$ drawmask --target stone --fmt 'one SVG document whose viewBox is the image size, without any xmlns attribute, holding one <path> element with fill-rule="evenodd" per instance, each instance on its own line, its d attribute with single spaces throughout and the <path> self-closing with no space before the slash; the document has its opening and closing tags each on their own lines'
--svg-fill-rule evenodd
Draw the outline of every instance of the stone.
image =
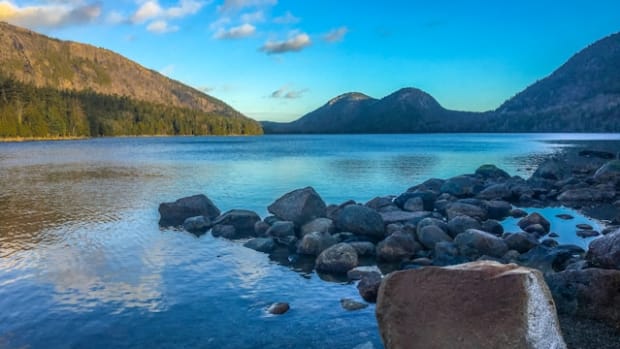
<svg viewBox="0 0 620 349">
<path fill-rule="evenodd" d="M 376 314 L 380 332 L 385 348 L 462 348 L 467 349 L 516 348 L 566 348 L 560 329 L 553 300 L 540 272 L 511 264 L 507 265 L 486 261 L 469 263 L 450 267 L 433 267 L 395 272 L 388 275 L 381 284 L 377 301 Z"/>
<path fill-rule="evenodd" d="M 497 200 L 510 199 L 512 196 L 512 192 L 508 186 L 508 185 L 504 183 L 496 184 L 487 187 L 478 194 L 477 197 L 482 199 L 489 200 Z"/>
<path fill-rule="evenodd" d="M 548 233 L 550 230 L 550 222 L 537 212 L 534 212 L 521 219 L 518 223 L 518 226 L 523 229 L 527 227 L 535 224 L 539 224 L 543 227 L 545 232 Z"/>
<path fill-rule="evenodd" d="M 477 219 L 467 216 L 463 215 L 459 215 L 449 220 L 447 224 L 448 230 L 449 235 L 454 238 L 459 234 L 464 232 L 469 229 L 482 229 L 481 223 Z"/>
<path fill-rule="evenodd" d="M 479 167 L 475 172 L 476 175 L 480 176 L 485 179 L 507 179 L 511 176 L 505 171 L 492 164 L 484 164 Z"/>
<path fill-rule="evenodd" d="M 620 331 L 620 271 L 595 268 L 590 268 L 579 270 L 568 270 L 546 276 L 547 282 L 555 300 L 559 313 L 602 321 Z"/>
<path fill-rule="evenodd" d="M 545 246 L 543 243 L 535 247 L 518 257 L 519 264 L 539 270 L 545 275 L 551 274 L 557 272 L 562 271 L 570 260 L 576 257 L 582 257 L 584 250 L 577 246 L 567 245 L 561 245 L 554 247 Z"/>
<path fill-rule="evenodd" d="M 383 220 L 386 225 L 394 223 L 406 222 L 418 220 L 418 221 L 430 216 L 432 212 L 424 211 L 417 212 L 395 211 L 388 212 L 384 212 L 380 213 Z"/>
<path fill-rule="evenodd" d="M 254 225 L 255 227 L 256 222 L 260 221 L 260 217 L 254 211 L 234 209 L 226 212 L 218 217 L 214 221 L 214 226 L 221 225 L 229 225 L 234 227 L 236 233 L 234 238 L 241 238 L 255 235 Z"/>
<path fill-rule="evenodd" d="M 593 230 L 593 227 L 591 225 L 584 223 L 579 223 L 581 224 L 576 224 L 576 228 L 582 230 Z"/>
<path fill-rule="evenodd" d="M 555 216 L 563 220 L 571 220 L 575 218 L 572 215 L 568 214 L 558 214 Z"/>
<path fill-rule="evenodd" d="M 268 253 L 272 252 L 275 248 L 275 242 L 273 238 L 267 237 L 261 238 L 255 238 L 248 241 L 243 245 L 246 247 L 255 250 L 259 252 Z"/>
<path fill-rule="evenodd" d="M 158 210 L 160 214 L 160 218 L 159 225 L 164 226 L 175 226 L 182 225 L 187 218 L 199 216 L 204 216 L 210 219 L 213 219 L 220 215 L 220 211 L 207 196 L 200 194 L 179 199 L 174 202 L 161 203 Z"/>
<path fill-rule="evenodd" d="M 430 190 L 418 190 L 414 191 L 409 191 L 404 193 L 400 195 L 394 199 L 394 203 L 400 208 L 405 209 L 405 205 L 410 199 L 418 198 L 422 200 L 423 210 L 426 211 L 432 211 L 434 207 L 434 203 L 437 198 L 437 192 Z"/>
<path fill-rule="evenodd" d="M 567 190 L 561 193 L 558 197 L 558 201 L 565 203 L 585 203 L 583 202 L 589 203 L 608 202 L 612 200 L 615 196 L 615 191 L 611 188 L 606 189 L 604 188 L 596 188 L 589 187 L 585 188 L 580 188 Z"/>
<path fill-rule="evenodd" d="M 378 212 L 387 212 L 397 210 L 399 210 L 398 206 L 393 202 L 393 198 L 389 196 L 384 197 L 376 197 L 367 202 L 365 205 L 366 206 Z"/>
<path fill-rule="evenodd" d="M 594 179 L 598 181 L 607 181 L 620 180 L 620 160 L 612 160 L 602 166 L 596 171 L 594 175 Z"/>
<path fill-rule="evenodd" d="M 314 219 L 326 216 L 326 205 L 318 193 L 311 187 L 294 190 L 284 195 L 268 206 L 268 211 L 281 219 L 294 222 L 295 225 L 300 227 L 306 223 Z"/>
<path fill-rule="evenodd" d="M 586 239 L 586 238 L 590 238 L 595 237 L 600 235 L 601 234 L 597 231 L 593 230 L 580 230 L 576 232 L 576 234 L 578 237 Z"/>
<path fill-rule="evenodd" d="M 553 159 L 544 162 L 540 164 L 532 176 L 534 178 L 541 178 L 549 180 L 561 180 L 566 178 L 571 175 L 571 171 L 569 165 L 565 161 L 561 161 Z"/>
<path fill-rule="evenodd" d="M 286 313 L 290 308 L 290 305 L 287 303 L 275 303 L 270 306 L 267 310 L 270 314 L 279 315 Z"/>
<path fill-rule="evenodd" d="M 305 234 L 297 246 L 297 253 L 301 254 L 317 256 L 326 249 L 337 243 L 336 239 L 327 232 L 315 232 L 317 231 Z"/>
<path fill-rule="evenodd" d="M 446 233 L 446 232 L 437 226 L 433 225 L 427 225 L 418 230 L 417 235 L 417 240 L 427 249 L 434 249 L 436 244 L 443 241 L 452 242 L 453 238 Z"/>
<path fill-rule="evenodd" d="M 535 237 L 528 233 L 522 232 L 517 232 L 519 233 L 510 234 L 504 239 L 509 249 L 517 251 L 519 253 L 525 253 L 535 247 L 539 245 L 538 241 Z"/>
<path fill-rule="evenodd" d="M 409 192 L 422 191 L 426 191 L 439 192 L 441 187 L 445 181 L 444 179 L 432 178 L 430 178 L 422 183 L 413 187 L 408 189 L 407 191 Z"/>
<path fill-rule="evenodd" d="M 264 222 L 268 224 L 270 226 L 276 223 L 277 222 L 282 221 L 282 219 L 272 215 L 264 218 Z"/>
<path fill-rule="evenodd" d="M 347 276 L 349 280 L 360 280 L 365 276 L 371 274 L 376 274 L 381 277 L 382 273 L 380 269 L 376 266 L 359 266 L 352 269 L 347 272 Z"/>
<path fill-rule="evenodd" d="M 314 232 L 326 232 L 332 234 L 336 232 L 334 221 L 328 218 L 320 217 L 322 218 L 317 218 L 305 224 L 301 228 L 301 235 L 303 236 L 309 233 Z"/>
<path fill-rule="evenodd" d="M 284 236 L 278 237 L 273 237 L 277 244 L 287 247 L 291 252 L 292 252 L 296 250 L 296 248 L 298 240 L 296 236 L 292 235 L 288 235 Z"/>
<path fill-rule="evenodd" d="M 384 222 L 381 215 L 375 211 L 367 207 L 359 205 L 350 205 L 341 210 L 336 221 L 336 226 L 342 231 L 351 232 L 355 234 L 368 236 L 377 239 L 384 238 L 385 230 Z"/>
<path fill-rule="evenodd" d="M 442 231 L 447 232 L 448 228 L 447 223 L 444 221 L 440 219 L 431 217 L 427 217 L 418 222 L 416 226 L 416 232 L 418 232 L 422 229 L 427 226 L 435 226 L 442 230 Z"/>
<path fill-rule="evenodd" d="M 359 257 L 374 256 L 376 253 L 376 247 L 372 242 L 366 241 L 354 241 L 349 243 L 356 251 Z"/>
<path fill-rule="evenodd" d="M 414 197 L 409 199 L 408 199 L 403 206 L 403 210 L 411 212 L 424 211 L 424 202 L 422 198 L 420 197 Z"/>
<path fill-rule="evenodd" d="M 464 263 L 470 261 L 465 257 L 460 255 L 457 247 L 454 243 L 450 242 L 440 242 L 435 245 L 434 253 L 433 264 L 439 266 L 455 265 Z"/>
<path fill-rule="evenodd" d="M 487 215 L 489 219 L 493 219 L 502 220 L 507 217 L 511 215 L 512 208 L 511 204 L 505 201 L 497 200 L 492 200 L 487 202 L 486 203 L 486 207 Z"/>
<path fill-rule="evenodd" d="M 369 306 L 368 305 L 368 304 L 355 301 L 351 299 L 345 298 L 344 298 L 340 300 L 340 303 L 343 309 L 350 311 L 354 311 L 363 309 Z"/>
<path fill-rule="evenodd" d="M 533 224 L 527 226 L 523 228 L 524 231 L 531 234 L 534 234 L 539 237 L 546 235 L 547 231 L 541 224 Z"/>
<path fill-rule="evenodd" d="M 502 225 L 498 221 L 491 219 L 489 219 L 483 222 L 481 228 L 478 230 L 482 230 L 497 236 L 501 236 L 504 232 L 504 229 Z"/>
<path fill-rule="evenodd" d="M 521 218 L 527 216 L 527 212 L 523 210 L 518 208 L 515 208 L 510 211 L 510 216 L 514 218 Z"/>
<path fill-rule="evenodd" d="M 257 223 L 256 221 L 254 228 L 255 236 L 264 237 L 265 237 L 267 232 L 270 227 L 270 226 L 267 222 L 263 221 L 258 221 Z"/>
<path fill-rule="evenodd" d="M 211 220 L 207 217 L 201 216 L 197 216 L 195 217 L 191 217 L 186 219 L 183 224 L 184 229 L 189 232 L 196 233 L 200 234 L 205 232 L 211 228 L 212 224 Z"/>
<path fill-rule="evenodd" d="M 266 235 L 271 237 L 280 238 L 288 236 L 295 236 L 295 224 L 291 221 L 277 221 L 267 230 Z"/>
<path fill-rule="evenodd" d="M 452 195 L 456 197 L 470 197 L 475 195 L 483 189 L 482 183 L 480 180 L 470 176 L 457 176 L 449 179 L 444 182 L 440 189 L 440 193 L 446 193 Z"/>
<path fill-rule="evenodd" d="M 589 246 L 586 258 L 593 266 L 610 269 L 620 269 L 620 229 L 613 233 L 610 233 L 592 241 Z"/>
<path fill-rule="evenodd" d="M 462 255 L 472 258 L 477 258 L 483 255 L 500 258 L 508 251 L 508 247 L 505 241 L 502 239 L 486 232 L 474 229 L 468 229 L 464 233 L 458 234 L 454 240 L 455 244 Z"/>
<path fill-rule="evenodd" d="M 478 220 L 482 221 L 487 219 L 487 211 L 482 207 L 471 204 L 460 202 L 455 202 L 448 205 L 446 209 L 446 213 L 448 220 L 450 220 L 457 216 L 463 215 L 478 219 Z"/>
<path fill-rule="evenodd" d="M 212 227 L 211 232 L 212 236 L 215 237 L 221 237 L 229 239 L 233 239 L 237 238 L 235 227 L 231 225 L 226 225 L 220 224 L 222 225 L 216 225 Z"/>
<path fill-rule="evenodd" d="M 375 303 L 377 299 L 378 292 L 381 285 L 383 279 L 382 279 L 381 275 L 374 273 L 370 273 L 363 276 L 359 282 L 357 286 L 358 291 L 361 297 L 366 301 L 370 303 Z"/>
<path fill-rule="evenodd" d="M 421 250 L 422 248 L 415 240 L 412 235 L 404 232 L 396 232 L 377 244 L 376 252 L 379 260 L 390 262 L 398 262 L 409 257 L 413 256 L 416 252 Z"/>
<path fill-rule="evenodd" d="M 346 243 L 339 243 L 328 248 L 319 254 L 315 264 L 317 271 L 338 274 L 344 274 L 358 265 L 358 257 L 354 248 Z"/>
</svg>

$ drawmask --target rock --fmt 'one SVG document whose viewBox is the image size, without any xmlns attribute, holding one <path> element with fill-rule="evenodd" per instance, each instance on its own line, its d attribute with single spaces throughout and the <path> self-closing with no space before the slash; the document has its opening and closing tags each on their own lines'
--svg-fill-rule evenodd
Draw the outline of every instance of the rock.
<svg viewBox="0 0 620 349">
<path fill-rule="evenodd" d="M 269 237 L 264 237 L 266 238 L 255 238 L 250 240 L 245 243 L 244 244 L 245 247 L 255 250 L 259 252 L 268 253 L 272 252 L 275 248 L 275 243 L 274 239 Z"/>
<path fill-rule="evenodd" d="M 555 300 L 559 313 L 588 318 L 604 322 L 620 331 L 620 271 L 594 268 L 579 270 L 573 270 L 547 275 L 547 282 Z"/>
<path fill-rule="evenodd" d="M 481 229 L 481 223 L 476 219 L 468 216 L 460 215 L 449 220 L 447 224 L 448 230 L 449 235 L 454 238 L 459 234 L 464 232 L 469 229 Z"/>
<path fill-rule="evenodd" d="M 560 235 L 554 232 L 550 232 L 552 233 L 549 233 L 548 237 L 551 238 L 558 238 L 559 236 Z"/>
<path fill-rule="evenodd" d="M 551 159 L 553 160 L 548 160 L 539 165 L 537 169 L 532 176 L 534 178 L 541 178 L 551 180 L 559 180 L 567 178 L 571 175 L 571 171 L 569 165 L 564 161 L 555 160 Z"/>
<path fill-rule="evenodd" d="M 601 182 L 606 181 L 612 181 L 620 179 L 620 160 L 612 160 L 602 166 L 596 171 L 594 175 L 594 179 Z"/>
<path fill-rule="evenodd" d="M 357 242 L 359 238 L 352 233 L 348 232 L 342 232 L 331 235 L 339 242 Z"/>
<path fill-rule="evenodd" d="M 475 195 L 483 189 L 481 181 L 473 177 L 467 176 L 457 176 L 449 179 L 444 182 L 440 189 L 440 193 L 446 193 L 458 197 L 470 197 Z"/>
<path fill-rule="evenodd" d="M 481 228 L 478 230 L 482 230 L 497 236 L 501 236 L 504 232 L 503 226 L 497 221 L 492 219 L 489 219 L 483 222 Z"/>
<path fill-rule="evenodd" d="M 475 172 L 476 175 L 480 176 L 485 179 L 507 179 L 511 177 L 508 173 L 492 164 L 484 164 L 479 167 Z"/>
<path fill-rule="evenodd" d="M 596 188 L 589 187 L 585 188 L 572 189 L 565 191 L 558 196 L 557 200 L 563 203 L 588 202 L 607 202 L 612 200 L 615 196 L 615 191 L 611 188 L 606 189 L 600 188 L 602 189 Z"/>
<path fill-rule="evenodd" d="M 510 250 L 514 250 L 520 253 L 525 253 L 535 247 L 539 245 L 538 240 L 530 234 L 522 232 L 511 234 L 504 239 Z"/>
<path fill-rule="evenodd" d="M 290 308 L 289 304 L 287 303 L 273 303 L 267 310 L 270 314 L 279 315 L 286 313 Z"/>
<path fill-rule="evenodd" d="M 620 269 L 620 230 L 615 231 L 617 232 L 610 233 L 592 241 L 589 246 L 586 258 L 593 266 L 610 269 Z"/>
<path fill-rule="evenodd" d="M 591 225 L 583 223 L 579 223 L 581 224 L 576 224 L 576 228 L 582 230 L 591 230 L 594 228 Z"/>
<path fill-rule="evenodd" d="M 409 192 L 422 191 L 426 191 L 439 192 L 441 187 L 445 181 L 446 180 L 435 178 L 431 178 L 422 183 L 407 190 Z"/>
<path fill-rule="evenodd" d="M 344 298 L 340 300 L 340 303 L 343 309 L 350 311 L 354 311 L 362 309 L 368 307 L 368 304 L 355 301 L 351 299 L 345 298 Z"/>
<path fill-rule="evenodd" d="M 575 218 L 572 215 L 568 214 L 558 214 L 555 216 L 563 220 L 571 220 Z"/>
<path fill-rule="evenodd" d="M 556 240 L 548 238 L 543 240 L 540 243 L 540 245 L 550 248 L 554 248 L 558 246 L 559 246 L 559 244 Z"/>
<path fill-rule="evenodd" d="M 386 225 L 394 223 L 405 222 L 418 220 L 418 221 L 430 216 L 431 212 L 424 211 L 418 212 L 394 211 L 389 212 L 384 212 L 380 213 L 383 220 Z"/>
<path fill-rule="evenodd" d="M 609 226 L 605 228 L 601 231 L 602 236 L 603 235 L 607 235 L 614 232 L 618 230 L 620 230 L 620 226 Z"/>
<path fill-rule="evenodd" d="M 317 192 L 311 187 L 307 187 L 302 189 L 298 189 L 288 193 L 277 199 L 275 202 L 268 206 L 268 211 L 280 218 L 287 221 L 291 221 L 299 227 L 308 222 L 314 219 L 326 216 L 326 206 L 324 202 Z"/>
<path fill-rule="evenodd" d="M 260 221 L 260 217 L 255 212 L 247 210 L 241 210 L 235 209 L 226 212 L 218 217 L 213 222 L 215 226 L 220 225 L 229 225 L 234 227 L 236 233 L 235 238 L 241 238 L 251 236 L 253 236 L 255 232 L 254 227 L 256 222 Z"/>
<path fill-rule="evenodd" d="M 461 254 L 471 258 L 475 258 L 484 255 L 500 258 L 508 251 L 508 247 L 504 240 L 486 232 L 474 229 L 469 229 L 466 231 L 456 236 L 454 242 Z"/>
<path fill-rule="evenodd" d="M 376 197 L 366 203 L 365 206 L 370 208 L 378 212 L 387 212 L 391 211 L 400 210 L 397 205 L 393 202 L 393 198 L 389 196 L 384 197 Z"/>
<path fill-rule="evenodd" d="M 418 251 L 422 249 L 422 248 L 414 239 L 410 234 L 403 232 L 396 232 L 377 244 L 377 259 L 389 262 L 398 262 L 412 256 Z"/>
<path fill-rule="evenodd" d="M 336 239 L 327 232 L 317 232 L 315 231 L 304 235 L 297 247 L 297 253 L 301 254 L 318 256 L 322 252 L 326 249 L 337 243 Z"/>
<path fill-rule="evenodd" d="M 367 207 L 359 205 L 350 205 L 341 210 L 336 221 L 336 226 L 342 231 L 347 231 L 356 234 L 363 235 L 378 239 L 383 238 L 385 230 L 384 222 L 381 215 L 375 211 Z"/>
<path fill-rule="evenodd" d="M 315 264 L 317 271 L 338 274 L 343 274 L 352 269 L 358 265 L 358 257 L 354 248 L 346 243 L 339 243 L 328 248 L 319 254 Z"/>
<path fill-rule="evenodd" d="M 586 149 L 579 152 L 578 155 L 586 157 L 592 157 L 602 159 L 610 160 L 615 158 L 615 156 L 613 153 L 605 151 L 593 150 Z"/>
<path fill-rule="evenodd" d="M 417 235 L 417 240 L 427 249 L 434 249 L 436 243 L 444 241 L 452 242 L 452 238 L 440 228 L 434 225 L 427 225 L 418 230 Z"/>
<path fill-rule="evenodd" d="M 525 266 L 539 270 L 546 275 L 556 272 L 562 271 L 566 266 L 568 261 L 575 257 L 583 254 L 583 250 L 578 247 L 574 247 L 569 245 L 562 245 L 552 248 L 545 246 L 542 244 L 533 248 L 529 251 L 518 257 L 519 263 Z"/>
<path fill-rule="evenodd" d="M 589 238 L 598 236 L 601 234 L 597 231 L 591 230 L 580 230 L 576 232 L 576 235 L 581 238 Z"/>
<path fill-rule="evenodd" d="M 292 252 L 296 251 L 296 248 L 298 240 L 296 236 L 292 235 L 285 235 L 287 236 L 275 237 L 274 238 L 274 239 L 278 244 L 286 247 Z"/>
<path fill-rule="evenodd" d="M 524 229 L 529 226 L 536 224 L 540 224 L 544 229 L 545 233 L 548 233 L 550 230 L 550 222 L 537 212 L 534 212 L 523 218 L 518 222 L 518 226 L 523 229 Z"/>
<path fill-rule="evenodd" d="M 429 217 L 422 219 L 416 226 L 416 232 L 418 232 L 422 229 L 427 226 L 435 226 L 442 230 L 442 231 L 447 232 L 448 228 L 447 223 L 440 219 L 431 217 Z"/>
<path fill-rule="evenodd" d="M 527 212 L 523 210 L 518 208 L 515 208 L 511 210 L 509 215 L 514 218 L 519 218 L 527 216 Z"/>
<path fill-rule="evenodd" d="M 395 272 L 388 275 L 380 287 L 377 303 L 376 314 L 381 336 L 386 349 L 397 348 L 474 348 L 478 349 L 493 348 L 566 348 L 559 326 L 555 308 L 549 291 L 540 273 L 531 269 L 491 262 L 475 262 L 451 267 L 429 267 L 421 269 Z"/>
<path fill-rule="evenodd" d="M 237 238 L 235 227 L 231 225 L 215 225 L 214 227 L 213 225 L 211 232 L 213 237 L 221 237 L 229 239 L 233 239 Z"/>
<path fill-rule="evenodd" d="M 447 218 L 450 220 L 457 216 L 463 215 L 478 219 L 482 221 L 487 219 L 487 212 L 484 208 L 470 204 L 461 202 L 455 202 L 448 205 L 446 210 Z"/>
<path fill-rule="evenodd" d="M 516 263 L 517 260 L 520 255 L 520 254 L 518 251 L 514 250 L 509 250 L 501 259 L 510 263 Z"/>
<path fill-rule="evenodd" d="M 531 234 L 535 234 L 536 236 L 540 237 L 544 236 L 547 232 L 545 228 L 540 224 L 532 224 L 523 228 L 524 231 Z"/>
<path fill-rule="evenodd" d="M 264 218 L 264 222 L 266 223 L 270 226 L 278 222 L 283 220 L 275 216 L 271 215 Z"/>
<path fill-rule="evenodd" d="M 424 202 L 422 198 L 420 197 L 415 197 L 407 200 L 403 206 L 403 210 L 411 212 L 424 211 Z"/>
<path fill-rule="evenodd" d="M 209 198 L 202 194 L 192 196 L 179 199 L 174 202 L 160 203 L 159 208 L 160 218 L 159 225 L 164 226 L 175 226 L 182 225 L 187 218 L 199 216 L 204 216 L 210 219 L 213 219 L 219 215 L 220 211 Z"/>
<path fill-rule="evenodd" d="M 362 277 L 360 281 L 357 286 L 358 291 L 361 297 L 366 301 L 370 303 L 375 303 L 377 299 L 377 295 L 382 282 L 382 278 L 380 274 L 371 273 Z"/>
<path fill-rule="evenodd" d="M 377 266 L 359 266 L 352 269 L 347 272 L 347 276 L 349 280 L 360 280 L 365 276 L 371 274 L 377 274 L 381 278 L 382 274 L 380 270 Z"/>
<path fill-rule="evenodd" d="M 267 232 L 270 227 L 270 226 L 267 222 L 263 221 L 258 221 L 257 223 L 256 221 L 254 228 L 255 236 L 264 237 L 265 237 Z"/>
<path fill-rule="evenodd" d="M 454 243 L 450 242 L 440 242 L 435 245 L 434 254 L 433 264 L 439 266 L 456 265 L 470 261 L 465 257 L 460 255 L 457 247 Z"/>
<path fill-rule="evenodd" d="M 326 232 L 331 234 L 336 231 L 334 222 L 330 219 L 321 217 L 322 218 L 317 218 L 303 225 L 301 229 L 301 235 L 303 236 L 309 233 L 314 232 Z"/>
<path fill-rule="evenodd" d="M 267 230 L 266 234 L 271 237 L 280 238 L 288 236 L 295 236 L 295 224 L 291 221 L 277 221 Z"/>
<path fill-rule="evenodd" d="M 417 198 L 421 199 L 425 211 L 432 211 L 434 208 L 434 203 L 437 198 L 437 192 L 430 190 L 417 190 L 415 191 L 409 191 L 404 193 L 400 195 L 394 199 L 394 203 L 399 207 L 404 209 L 407 202 L 412 199 Z"/>
<path fill-rule="evenodd" d="M 488 218 L 493 219 L 502 220 L 507 217 L 511 215 L 512 208 L 511 204 L 505 201 L 497 200 L 494 200 L 486 202 L 486 209 Z"/>
<path fill-rule="evenodd" d="M 348 243 L 356 250 L 358 256 L 362 257 L 363 256 L 374 256 L 376 253 L 376 249 L 375 245 L 371 242 L 365 241 L 356 241 Z"/>
<path fill-rule="evenodd" d="M 191 217 L 186 219 L 183 224 L 184 229 L 189 232 L 196 233 L 203 233 L 207 231 L 207 230 L 211 228 L 212 224 L 211 220 L 207 217 L 201 216 L 197 216 L 195 217 Z"/>
<path fill-rule="evenodd" d="M 499 200 L 508 199 L 512 197 L 512 192 L 508 186 L 508 185 L 504 183 L 496 184 L 487 187 L 479 193 L 477 197 L 482 199 L 491 200 Z"/>
</svg>

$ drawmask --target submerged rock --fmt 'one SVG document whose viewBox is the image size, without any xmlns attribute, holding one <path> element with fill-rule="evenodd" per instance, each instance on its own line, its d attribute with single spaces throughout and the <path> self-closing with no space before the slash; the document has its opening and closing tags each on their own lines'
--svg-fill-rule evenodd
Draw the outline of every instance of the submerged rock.
<svg viewBox="0 0 620 349">
<path fill-rule="evenodd" d="M 347 277 L 351 280 L 360 280 L 364 277 L 370 274 L 377 274 L 381 278 L 382 274 L 380 270 L 377 266 L 360 266 L 352 269 L 347 272 Z"/>
<path fill-rule="evenodd" d="M 352 269 L 358 265 L 358 257 L 354 248 L 346 243 L 339 243 L 328 248 L 319 254 L 315 264 L 316 270 L 323 272 L 339 274 L 343 274 Z"/>
<path fill-rule="evenodd" d="M 179 199 L 174 202 L 161 203 L 159 206 L 160 219 L 159 224 L 162 226 L 175 226 L 182 225 L 187 218 L 199 216 L 204 216 L 210 219 L 216 218 L 220 213 L 220 211 L 209 198 L 202 194 L 192 196 Z"/>
<path fill-rule="evenodd" d="M 279 303 L 275 303 L 268 307 L 267 311 L 271 314 L 278 315 L 284 314 L 285 313 L 290 309 L 290 305 L 287 303 L 281 302 Z"/>
<path fill-rule="evenodd" d="M 395 272 L 388 275 L 380 287 L 376 310 L 376 314 L 382 339 L 386 349 L 412 347 L 412 342 L 418 348 L 474 348 L 479 349 L 494 348 L 566 348 L 559 326 L 553 301 L 541 274 L 537 271 L 512 265 L 504 265 L 492 262 L 475 262 L 452 267 L 429 267 L 420 269 Z"/>
<path fill-rule="evenodd" d="M 294 222 L 299 227 L 313 219 L 326 216 L 326 206 L 324 202 L 317 192 L 311 187 L 307 187 L 302 189 L 298 189 L 290 192 L 277 199 L 275 202 L 268 206 L 268 211 L 281 219 Z"/>
<path fill-rule="evenodd" d="M 233 238 L 241 238 L 250 236 L 254 236 L 255 232 L 254 226 L 261 219 L 255 212 L 247 210 L 234 209 L 226 212 L 214 220 L 214 231 L 216 226 L 221 225 L 233 226 L 235 230 L 235 234 Z M 228 235 L 224 237 L 231 238 Z"/>
<path fill-rule="evenodd" d="M 368 305 L 368 304 L 355 301 L 351 299 L 345 298 L 344 298 L 340 300 L 340 303 L 343 309 L 350 311 L 354 311 L 363 309 L 369 306 Z"/>
<path fill-rule="evenodd" d="M 186 219 L 183 224 L 184 229 L 189 232 L 197 234 L 201 234 L 205 232 L 211 228 L 212 224 L 211 220 L 207 217 L 201 216 L 197 216 L 195 217 L 191 217 Z"/>
<path fill-rule="evenodd" d="M 521 219 L 518 223 L 518 226 L 523 229 L 524 229 L 529 226 L 531 226 L 537 224 L 541 225 L 547 234 L 550 230 L 550 222 L 544 217 L 538 213 L 534 212 Z"/>
</svg>

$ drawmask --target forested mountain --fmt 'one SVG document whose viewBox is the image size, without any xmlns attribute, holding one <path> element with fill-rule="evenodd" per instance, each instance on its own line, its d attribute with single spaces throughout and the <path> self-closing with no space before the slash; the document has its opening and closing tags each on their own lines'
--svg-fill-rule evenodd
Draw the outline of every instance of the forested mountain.
<svg viewBox="0 0 620 349">
<path fill-rule="evenodd" d="M 262 129 L 259 123 L 246 117 L 221 101 L 139 65 L 111 51 L 79 43 L 56 40 L 0 21 L 0 137 L 60 137 L 128 135 L 227 134 L 261 134 Z"/>
<path fill-rule="evenodd" d="M 549 76 L 537 82 L 501 105 L 497 110 L 483 113 L 451 111 L 444 108 L 431 96 L 420 90 L 409 88 L 400 90 L 380 100 L 357 93 L 339 96 L 318 109 L 290 123 L 262 122 L 266 133 L 411 133 L 434 132 L 620 132 L 620 32 L 598 41 L 575 55 Z"/>
</svg>

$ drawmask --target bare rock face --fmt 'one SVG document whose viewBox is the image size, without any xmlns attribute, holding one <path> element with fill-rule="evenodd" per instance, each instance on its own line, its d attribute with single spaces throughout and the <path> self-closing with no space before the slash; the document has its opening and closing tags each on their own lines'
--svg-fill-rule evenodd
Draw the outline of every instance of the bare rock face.
<svg viewBox="0 0 620 349">
<path fill-rule="evenodd" d="M 512 264 L 507 265 L 486 261 L 481 261 L 449 267 L 433 267 L 395 272 L 388 275 L 381 284 L 377 301 L 376 314 L 383 341 L 386 349 L 407 348 L 458 348 L 462 349 L 521 348 L 567 348 L 560 331 L 553 300 L 541 274 L 537 271 Z"/>
<path fill-rule="evenodd" d="M 324 202 L 317 192 L 311 187 L 307 187 L 302 189 L 298 189 L 288 193 L 279 198 L 268 207 L 268 211 L 281 219 L 294 222 L 296 226 L 300 226 L 317 218 L 326 216 L 326 206 Z"/>
</svg>

